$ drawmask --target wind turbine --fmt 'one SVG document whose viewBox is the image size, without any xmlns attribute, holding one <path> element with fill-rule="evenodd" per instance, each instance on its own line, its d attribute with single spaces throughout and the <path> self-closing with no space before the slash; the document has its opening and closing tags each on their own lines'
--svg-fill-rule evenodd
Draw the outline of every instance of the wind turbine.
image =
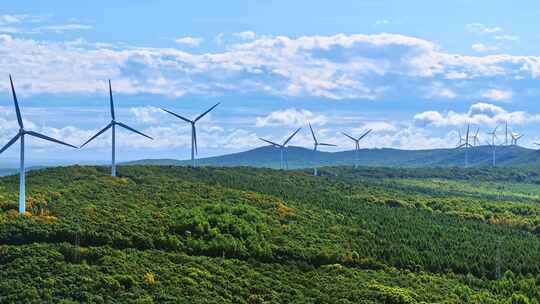
<svg viewBox="0 0 540 304">
<path fill-rule="evenodd" d="M 496 146 L 495 142 L 497 138 L 497 130 L 499 126 L 498 125 L 492 130 L 494 131 L 487 133 L 492 136 L 491 143 L 488 142 L 488 146 L 489 144 L 492 148 L 492 166 L 495 167 L 496 163 Z"/>
<path fill-rule="evenodd" d="M 195 119 L 191 120 L 182 116 L 179 115 L 173 112 L 162 108 L 162 110 L 186 122 L 191 124 L 191 156 L 192 166 L 195 167 L 196 163 L 195 157 L 198 153 L 197 143 L 196 124 L 196 122 L 202 118 L 219 105 L 221 103 L 217 103 L 206 111 L 195 118 Z"/>
<path fill-rule="evenodd" d="M 153 138 L 121 122 L 116 121 L 115 114 L 113 98 L 111 83 L 109 79 L 109 88 L 110 106 L 111 122 L 107 125 L 101 130 L 94 135 L 83 144 L 79 147 L 81 148 L 112 127 L 112 153 L 111 172 L 111 176 L 116 177 L 116 153 L 115 149 L 116 143 L 116 126 L 118 126 L 145 137 L 153 140 Z"/>
<path fill-rule="evenodd" d="M 523 134 L 513 133 L 511 133 L 512 143 L 512 145 L 517 145 L 519 139 L 523 137 Z"/>
<path fill-rule="evenodd" d="M 15 142 L 20 139 L 20 166 L 19 189 L 19 213 L 22 214 L 26 211 L 25 200 L 25 135 L 28 135 L 71 147 L 78 148 L 75 146 L 61 141 L 33 131 L 28 131 L 24 129 L 24 125 L 19 107 L 18 102 L 11 75 L 9 75 L 11 87 L 17 119 L 19 127 L 19 131 L 17 135 L 10 140 L 1 150 L 0 148 L 0 153 L 4 152 L 7 149 Z"/>
<path fill-rule="evenodd" d="M 353 167 L 357 168 L 358 167 L 359 155 L 358 155 L 360 147 L 359 144 L 360 140 L 362 139 L 369 134 L 372 130 L 373 129 L 369 129 L 358 138 L 355 138 L 343 132 L 341 133 L 344 135 L 349 138 L 355 142 L 355 166 Z"/>
<path fill-rule="evenodd" d="M 280 149 L 280 169 L 284 169 L 284 162 L 283 164 L 284 158 L 284 152 L 289 141 L 299 132 L 301 128 L 298 128 L 295 132 L 290 135 L 283 143 L 284 144 L 279 144 L 266 139 L 260 138 L 259 139 L 265 142 L 270 144 L 275 147 Z M 287 163 L 287 170 L 288 168 L 288 161 Z"/>
<path fill-rule="evenodd" d="M 457 149 L 465 147 L 465 167 L 468 167 L 468 148 L 473 146 L 469 143 L 469 138 L 470 124 L 467 124 L 467 128 L 466 135 L 464 141 L 464 143 L 459 145 L 457 148 Z M 460 143 L 462 139 L 460 136 Z"/>
<path fill-rule="evenodd" d="M 479 146 L 479 144 L 480 142 L 478 137 L 479 129 L 478 127 L 475 133 L 475 135 L 471 136 L 473 140 L 473 146 Z"/>
<path fill-rule="evenodd" d="M 317 140 L 315 133 L 309 121 L 308 123 L 314 142 L 314 147 L 313 151 L 316 152 L 319 145 L 320 146 L 336 146 L 338 145 L 326 143 L 322 143 Z M 315 164 L 314 169 L 314 176 L 317 176 L 318 172 L 317 171 L 317 167 Z"/>
</svg>

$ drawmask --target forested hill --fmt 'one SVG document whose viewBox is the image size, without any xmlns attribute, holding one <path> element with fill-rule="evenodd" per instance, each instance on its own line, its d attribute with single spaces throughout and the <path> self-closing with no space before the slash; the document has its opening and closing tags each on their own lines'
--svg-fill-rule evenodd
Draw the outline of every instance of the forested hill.
<svg viewBox="0 0 540 304">
<path fill-rule="evenodd" d="M 359 154 L 359 164 L 363 166 L 415 167 L 440 167 L 463 166 L 465 161 L 465 151 L 461 149 L 404 150 L 385 148 L 379 149 L 360 149 Z M 280 162 L 280 155 L 278 149 L 268 146 L 242 152 L 197 160 L 199 165 L 221 166 L 245 166 L 279 168 Z M 316 151 L 299 147 L 288 147 L 286 152 L 289 168 L 302 168 L 330 166 L 354 165 L 355 151 L 334 152 L 336 153 Z M 540 152 L 518 146 L 497 146 L 496 151 L 496 164 L 500 166 L 529 166 L 540 167 Z M 492 164 L 492 148 L 488 146 L 482 146 L 469 149 L 469 166 L 488 166 Z M 162 165 L 190 165 L 191 161 L 182 161 L 171 159 L 146 159 L 127 163 L 131 164 Z"/>
<path fill-rule="evenodd" d="M 32 171 L 27 175 L 29 212 L 24 216 L 17 215 L 18 176 L 0 177 L 0 303 L 537 303 L 540 298 L 540 180 L 538 172 L 515 169 L 447 169 L 323 168 L 319 177 L 310 176 L 310 170 L 282 171 L 268 169 L 161 166 L 120 166 L 117 179 L 109 177 L 109 168 L 73 166 Z"/>
</svg>

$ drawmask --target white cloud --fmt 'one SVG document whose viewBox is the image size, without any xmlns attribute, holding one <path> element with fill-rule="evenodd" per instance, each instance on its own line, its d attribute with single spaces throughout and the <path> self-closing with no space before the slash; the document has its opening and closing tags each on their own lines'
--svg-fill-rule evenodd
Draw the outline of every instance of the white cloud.
<svg viewBox="0 0 540 304">
<path fill-rule="evenodd" d="M 190 46 L 198 46 L 202 41 L 202 39 L 201 38 L 191 37 L 187 36 L 187 37 L 176 38 L 174 41 L 179 44 L 182 44 Z"/>
<path fill-rule="evenodd" d="M 377 100 L 396 93 L 417 96 L 425 94 L 425 87 L 432 83 L 440 83 L 440 88 L 431 95 L 446 98 L 452 98 L 462 94 L 458 90 L 485 84 L 486 77 L 490 77 L 490 86 L 509 78 L 529 80 L 540 76 L 540 57 L 501 55 L 479 56 L 468 56 L 443 52 L 434 43 L 414 37 L 390 34 L 366 35 L 349 35 L 339 34 L 334 36 L 272 37 L 257 37 L 253 40 L 227 45 L 226 50 L 212 53 L 196 54 L 174 48 L 156 48 L 90 43 L 80 40 L 61 42 L 41 41 L 0 34 L 0 69 L 11 72 L 15 77 L 17 85 L 25 88 L 22 94 L 102 92 L 106 90 L 106 79 L 112 78 L 115 91 L 128 94 L 150 93 L 177 97 L 187 94 L 201 95 L 246 94 L 256 93 L 282 97 L 315 97 L 329 99 Z M 7 90 L 7 83 L 0 81 L 0 89 Z M 452 85 L 461 79 L 468 79 L 459 86 Z"/>
<path fill-rule="evenodd" d="M 141 107 L 134 107 L 130 108 L 130 112 L 133 113 L 136 118 L 138 122 L 145 123 L 155 123 L 159 121 L 159 116 L 164 112 L 160 109 L 152 106 L 145 106 Z"/>
<path fill-rule="evenodd" d="M 466 25 L 466 30 L 472 33 L 487 34 L 491 34 L 496 33 L 502 31 L 502 28 L 498 27 L 490 27 L 483 25 L 485 24 L 477 23 L 471 23 Z"/>
<path fill-rule="evenodd" d="M 93 28 L 92 26 L 83 24 L 76 24 L 72 23 L 74 24 L 70 24 L 52 25 L 35 27 L 28 31 L 30 33 L 39 33 L 48 32 L 63 33 L 67 31 L 72 31 L 89 30 Z"/>
<path fill-rule="evenodd" d="M 481 43 L 474 43 L 471 47 L 474 51 L 479 52 L 490 52 L 499 50 L 499 47 L 492 45 L 488 45 Z"/>
<path fill-rule="evenodd" d="M 390 21 L 385 19 L 380 19 L 382 20 L 377 20 L 375 23 L 375 25 L 385 25 L 390 23 Z"/>
<path fill-rule="evenodd" d="M 0 15 L 0 24 L 10 24 L 19 23 L 23 20 L 29 16 L 27 15 L 18 15 L 6 14 L 2 14 L 4 15 Z"/>
<path fill-rule="evenodd" d="M 415 115 L 414 118 L 415 124 L 424 126 L 431 125 L 438 127 L 459 126 L 464 125 L 468 123 L 480 125 L 488 125 L 492 126 L 506 122 L 514 124 L 522 124 L 540 121 L 540 115 L 536 114 L 531 114 L 521 111 L 508 112 L 501 107 L 491 104 L 479 102 L 472 105 L 467 112 L 459 113 L 452 111 L 445 113 L 441 113 L 437 111 L 426 111 Z"/>
<path fill-rule="evenodd" d="M 313 125 L 323 125 L 327 122 L 327 118 L 323 115 L 318 115 L 308 110 L 292 108 L 273 112 L 264 117 L 256 117 L 256 127 L 275 126 L 301 126 L 305 125 L 309 121 Z"/>
<path fill-rule="evenodd" d="M 375 132 L 394 132 L 398 130 L 396 126 L 392 123 L 384 121 L 370 121 L 372 122 L 367 122 L 363 124 L 362 128 L 355 131 L 364 131 L 370 129 L 372 129 L 374 133 Z"/>
<path fill-rule="evenodd" d="M 504 35 L 496 35 L 495 38 L 497 40 L 516 41 L 520 40 L 519 39 L 519 37 L 515 35 L 510 35 L 506 34 Z"/>
<path fill-rule="evenodd" d="M 252 31 L 245 31 L 237 33 L 233 34 L 237 37 L 238 37 L 243 40 L 252 40 L 256 38 L 256 33 Z"/>
<path fill-rule="evenodd" d="M 457 97 L 457 94 L 451 89 L 446 87 L 441 83 L 437 82 L 439 83 L 434 83 L 430 89 L 428 91 L 427 97 L 430 98 L 438 98 L 449 99 L 453 99 Z"/>
<path fill-rule="evenodd" d="M 513 95 L 512 91 L 503 90 L 495 89 L 491 89 L 482 93 L 482 97 L 493 101 L 507 101 L 511 99 Z"/>
</svg>

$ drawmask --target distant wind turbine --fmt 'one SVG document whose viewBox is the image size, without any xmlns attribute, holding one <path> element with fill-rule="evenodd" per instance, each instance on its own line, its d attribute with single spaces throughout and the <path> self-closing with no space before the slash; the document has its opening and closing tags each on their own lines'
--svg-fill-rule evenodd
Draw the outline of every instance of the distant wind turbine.
<svg viewBox="0 0 540 304">
<path fill-rule="evenodd" d="M 472 146 L 469 142 L 469 136 L 470 128 L 470 124 L 467 124 L 467 126 L 466 135 L 464 139 L 460 136 L 460 144 L 463 140 L 463 143 L 458 146 L 457 149 L 464 148 L 465 148 L 465 167 L 468 167 L 468 148 L 472 147 Z"/>
<path fill-rule="evenodd" d="M 479 132 L 479 128 L 478 127 L 474 135 L 470 137 L 473 139 L 473 144 L 474 146 L 478 146 L 480 145 L 480 141 L 478 136 Z"/>
<path fill-rule="evenodd" d="M 518 144 L 518 140 L 522 138 L 523 136 L 523 134 L 513 133 L 511 133 L 512 145 L 516 145 Z"/>
<path fill-rule="evenodd" d="M 314 142 L 314 147 L 313 151 L 316 152 L 318 148 L 318 146 L 336 146 L 338 145 L 326 143 L 322 143 L 318 141 L 314 131 L 309 121 L 308 123 Z M 316 176 L 318 175 L 317 166 L 316 164 L 314 167 L 314 176 Z"/>
<path fill-rule="evenodd" d="M 195 119 L 191 120 L 175 113 L 173 112 L 162 108 L 162 110 L 186 122 L 191 124 L 191 157 L 192 165 L 194 168 L 196 164 L 196 160 L 195 157 L 198 153 L 197 139 L 196 126 L 196 122 L 198 121 L 219 105 L 221 103 L 217 103 L 206 111 L 195 118 Z"/>
<path fill-rule="evenodd" d="M 497 126 L 492 130 L 494 131 L 487 133 L 492 136 L 491 143 L 488 142 L 492 149 L 492 166 L 495 167 L 496 165 L 496 148 L 497 130 L 499 126 Z"/>
<path fill-rule="evenodd" d="M 344 135 L 355 142 L 355 166 L 353 167 L 357 168 L 358 167 L 359 157 L 359 151 L 360 149 L 359 142 L 373 130 L 371 129 L 369 129 L 358 138 L 355 138 L 343 132 L 341 133 Z"/>
<path fill-rule="evenodd" d="M 284 169 L 284 153 L 287 146 L 287 145 L 290 141 L 301 129 L 302 128 L 299 128 L 293 133 L 281 144 L 276 143 L 266 139 L 260 138 L 259 139 L 267 143 L 268 143 L 277 148 L 279 148 L 280 152 L 280 169 Z M 288 169 L 288 160 L 286 164 L 286 169 Z"/>
<path fill-rule="evenodd" d="M 22 214 L 26 211 L 25 200 L 25 146 L 24 148 L 25 140 L 25 135 L 27 135 L 39 138 L 56 143 L 64 145 L 75 148 L 78 148 L 75 146 L 56 139 L 47 136 L 33 131 L 29 131 L 25 130 L 18 102 L 11 75 L 9 75 L 11 88 L 16 112 L 17 119 L 19 127 L 19 131 L 17 135 L 10 140 L 1 150 L 0 148 L 0 153 L 4 152 L 7 149 L 15 142 L 20 139 L 20 167 L 19 190 L 19 213 Z"/>
<path fill-rule="evenodd" d="M 116 177 L 116 153 L 115 149 L 116 143 L 116 126 L 119 126 L 130 131 L 150 139 L 153 140 L 153 138 L 121 122 L 116 121 L 115 114 L 113 98 L 111 83 L 109 79 L 109 88 L 110 106 L 111 122 L 107 125 L 101 130 L 94 135 L 83 144 L 82 143 L 81 148 L 105 132 L 112 127 L 112 153 L 111 172 L 111 176 Z"/>
</svg>

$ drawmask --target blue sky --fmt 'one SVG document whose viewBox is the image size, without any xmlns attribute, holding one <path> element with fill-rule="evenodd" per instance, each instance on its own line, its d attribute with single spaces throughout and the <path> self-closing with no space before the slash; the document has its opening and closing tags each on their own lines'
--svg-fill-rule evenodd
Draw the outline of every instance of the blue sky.
<svg viewBox="0 0 540 304">
<path fill-rule="evenodd" d="M 540 120 L 540 106 L 536 101 L 540 95 L 540 35 L 536 32 L 540 11 L 540 3 L 528 1 L 357 1 L 152 1 L 94 1 L 83 4 L 70 1 L 14 1 L 3 4 L 0 13 L 0 70 L 4 72 L 5 81 L 0 81 L 0 141 L 7 142 L 17 130 L 7 74 L 13 74 L 24 117 L 31 129 L 52 135 L 78 145 L 108 122 L 106 80 L 112 79 L 119 119 L 155 137 L 154 142 L 122 132 L 119 137 L 119 157 L 121 161 L 143 158 L 187 158 L 189 151 L 189 126 L 158 109 L 164 107 L 187 116 L 195 116 L 218 101 L 223 103 L 200 123 L 199 129 L 200 157 L 250 149 L 261 145 L 258 136 L 279 140 L 309 119 L 325 141 L 339 144 L 338 151 L 353 147 L 340 135 L 341 131 L 357 134 L 368 128 L 375 130 L 363 143 L 363 147 L 392 147 L 410 149 L 455 146 L 458 131 L 470 123 L 481 130 L 482 142 L 488 140 L 487 132 L 508 119 L 512 131 L 526 134 L 520 144 L 530 147 L 540 134 L 536 131 Z M 109 157 L 109 137 L 107 133 L 102 139 L 77 152 L 37 141 L 30 142 L 29 163 L 105 162 Z M 1 165 L 16 164 L 18 149 L 15 145 L 0 156 Z M 309 131 L 305 128 L 291 144 L 311 147 Z"/>
</svg>

